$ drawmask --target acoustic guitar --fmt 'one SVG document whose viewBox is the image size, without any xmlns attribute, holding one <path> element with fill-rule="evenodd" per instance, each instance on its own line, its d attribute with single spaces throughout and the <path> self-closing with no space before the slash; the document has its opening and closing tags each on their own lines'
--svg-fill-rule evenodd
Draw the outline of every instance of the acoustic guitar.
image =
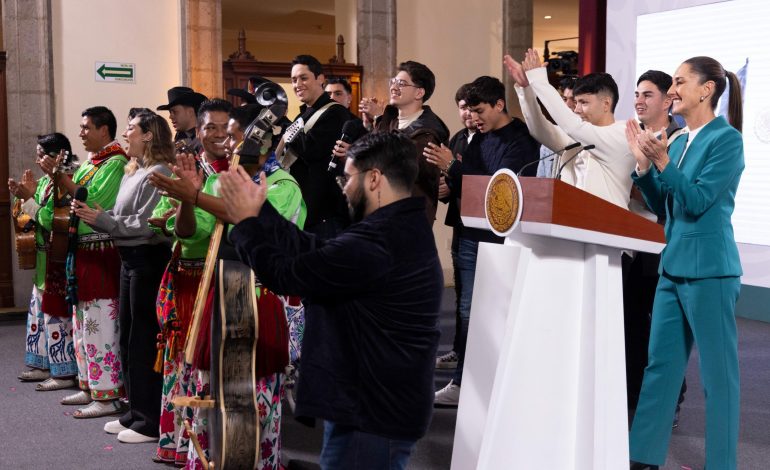
<svg viewBox="0 0 770 470">
<path fill-rule="evenodd" d="M 224 228 L 223 221 L 217 220 L 210 242 L 185 345 L 185 360 L 192 364 L 201 328 L 201 321 L 212 277 L 216 276 L 217 304 L 215 308 L 218 314 L 212 315 L 211 356 L 211 396 L 203 399 L 181 397 L 173 401 L 176 406 L 188 406 L 211 409 L 209 436 L 211 462 L 206 461 L 197 442 L 197 436 L 189 433 L 205 469 L 256 469 L 259 463 L 259 412 L 257 406 L 256 350 L 259 331 L 255 276 L 250 267 L 236 260 L 217 259 Z M 281 88 L 270 82 L 261 85 L 255 92 L 258 99 L 273 95 L 272 102 L 260 103 L 266 106 L 244 132 L 244 142 L 262 148 L 270 143 L 276 122 L 285 114 L 286 102 L 275 96 Z M 231 167 L 238 165 L 241 156 L 237 152 L 232 158 Z"/>
<path fill-rule="evenodd" d="M 36 265 L 36 251 L 35 224 L 29 215 L 23 212 L 22 207 L 22 203 L 20 199 L 16 199 L 12 212 L 13 223 L 15 234 L 15 244 L 18 257 L 18 263 L 19 269 L 24 270 L 35 269 Z"/>
</svg>

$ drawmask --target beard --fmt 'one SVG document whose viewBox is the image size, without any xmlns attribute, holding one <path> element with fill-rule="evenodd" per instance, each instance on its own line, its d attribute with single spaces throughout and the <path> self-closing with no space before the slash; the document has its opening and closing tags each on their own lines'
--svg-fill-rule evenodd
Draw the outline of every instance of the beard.
<svg viewBox="0 0 770 470">
<path fill-rule="evenodd" d="M 362 180 L 354 192 L 349 195 L 346 195 L 349 215 L 352 223 L 356 223 L 363 220 L 366 208 L 366 201 L 364 195 L 363 181 Z"/>
</svg>

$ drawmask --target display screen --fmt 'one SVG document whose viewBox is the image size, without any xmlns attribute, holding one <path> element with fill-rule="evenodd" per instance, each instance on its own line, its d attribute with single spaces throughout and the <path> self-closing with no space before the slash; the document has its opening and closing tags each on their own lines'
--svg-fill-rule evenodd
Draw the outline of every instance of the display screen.
<svg viewBox="0 0 770 470">
<path fill-rule="evenodd" d="M 689 57 L 705 55 L 718 59 L 727 70 L 737 73 L 743 85 L 744 111 L 743 135 L 746 166 L 739 187 L 733 221 L 736 239 L 739 243 L 770 246 L 770 91 L 770 48 L 765 40 L 770 26 L 770 3 L 765 0 L 736 0 L 637 16 L 637 48 L 636 77 L 648 69 L 661 70 L 672 75 L 680 64 Z M 720 101 L 716 113 L 726 113 L 726 104 Z"/>
</svg>

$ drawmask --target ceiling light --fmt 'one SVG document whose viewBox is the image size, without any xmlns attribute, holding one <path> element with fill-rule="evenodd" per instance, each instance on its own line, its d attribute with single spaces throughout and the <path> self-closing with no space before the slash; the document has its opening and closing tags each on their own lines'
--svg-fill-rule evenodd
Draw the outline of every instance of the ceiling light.
<svg viewBox="0 0 770 470">
<path fill-rule="evenodd" d="M 544 18 L 545 19 L 547 20 L 552 19 L 552 16 L 550 15 L 545 15 Z"/>
</svg>

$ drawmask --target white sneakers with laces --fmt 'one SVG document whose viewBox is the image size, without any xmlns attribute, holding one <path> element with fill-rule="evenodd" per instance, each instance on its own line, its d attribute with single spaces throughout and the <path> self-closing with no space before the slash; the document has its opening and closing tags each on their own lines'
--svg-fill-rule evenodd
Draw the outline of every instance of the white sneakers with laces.
<svg viewBox="0 0 770 470">
<path fill-rule="evenodd" d="M 441 407 L 456 407 L 459 403 L 460 391 L 461 387 L 452 381 L 450 381 L 445 387 L 435 393 L 434 406 Z"/>
<path fill-rule="evenodd" d="M 457 367 L 458 362 L 459 358 L 455 351 L 451 351 L 447 353 L 436 358 L 436 363 L 435 367 L 438 369 L 453 369 Z"/>
</svg>

